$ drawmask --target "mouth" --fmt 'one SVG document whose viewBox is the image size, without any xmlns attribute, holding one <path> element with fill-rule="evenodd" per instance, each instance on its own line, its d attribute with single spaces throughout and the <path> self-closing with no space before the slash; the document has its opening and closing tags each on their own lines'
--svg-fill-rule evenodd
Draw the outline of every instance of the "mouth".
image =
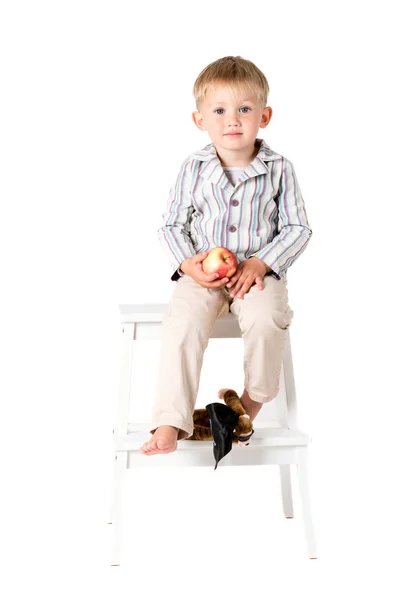
<svg viewBox="0 0 414 600">
<path fill-rule="evenodd" d="M 235 133 L 231 133 L 225 134 L 225 136 L 234 137 L 236 137 L 241 135 L 243 134 L 239 133 L 233 132 Z"/>
</svg>

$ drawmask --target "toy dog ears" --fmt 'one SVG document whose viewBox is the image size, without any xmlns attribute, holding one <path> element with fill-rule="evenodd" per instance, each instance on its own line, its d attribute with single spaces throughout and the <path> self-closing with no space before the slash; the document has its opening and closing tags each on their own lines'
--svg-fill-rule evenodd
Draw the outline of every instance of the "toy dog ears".
<svg viewBox="0 0 414 600">
<path fill-rule="evenodd" d="M 213 439 L 213 452 L 216 462 L 214 470 L 217 468 L 218 462 L 232 450 L 233 431 L 238 421 L 238 414 L 228 406 L 221 403 L 209 403 L 206 407 L 210 422 Z"/>
</svg>

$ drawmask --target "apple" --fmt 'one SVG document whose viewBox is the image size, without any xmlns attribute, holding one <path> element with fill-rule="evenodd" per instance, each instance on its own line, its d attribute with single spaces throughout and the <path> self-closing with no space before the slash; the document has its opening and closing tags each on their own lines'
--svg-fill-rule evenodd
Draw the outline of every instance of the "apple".
<svg viewBox="0 0 414 600">
<path fill-rule="evenodd" d="M 207 257 L 202 261 L 202 268 L 205 273 L 208 274 L 218 273 L 220 279 L 226 277 L 230 278 L 236 271 L 238 263 L 236 256 L 226 248 L 222 247 L 214 247 L 209 252 Z"/>
</svg>

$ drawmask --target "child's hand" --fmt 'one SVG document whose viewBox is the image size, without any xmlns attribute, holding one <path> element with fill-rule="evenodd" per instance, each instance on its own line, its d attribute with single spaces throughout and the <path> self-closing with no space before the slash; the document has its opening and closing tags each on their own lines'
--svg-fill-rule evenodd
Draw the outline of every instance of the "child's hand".
<svg viewBox="0 0 414 600">
<path fill-rule="evenodd" d="M 230 280 L 227 278 L 218 279 L 219 275 L 215 273 L 209 275 L 205 274 L 202 268 L 202 262 L 207 256 L 209 252 L 204 252 L 195 255 L 191 258 L 184 260 L 180 267 L 183 272 L 191 277 L 202 286 L 206 288 L 218 288 L 223 287 Z"/>
<path fill-rule="evenodd" d="M 238 296 L 239 298 L 243 298 L 245 294 L 249 291 L 251 286 L 255 283 L 257 284 L 259 290 L 263 290 L 264 288 L 263 278 L 266 273 L 271 270 L 265 263 L 256 257 L 252 257 L 240 263 L 239 264 L 235 273 L 230 279 L 229 283 L 227 285 L 228 289 L 234 286 L 230 294 L 233 297 Z"/>
</svg>

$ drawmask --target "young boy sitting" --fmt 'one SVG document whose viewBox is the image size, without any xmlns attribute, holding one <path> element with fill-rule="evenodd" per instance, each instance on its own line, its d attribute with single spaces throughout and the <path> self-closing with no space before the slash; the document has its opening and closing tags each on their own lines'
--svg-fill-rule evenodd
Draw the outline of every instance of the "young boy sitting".
<svg viewBox="0 0 414 600">
<path fill-rule="evenodd" d="M 288 301 L 286 271 L 304 250 L 312 234 L 308 222 L 303 200 L 292 163 L 274 151 L 261 139 L 256 137 L 260 128 L 266 128 L 272 118 L 272 109 L 267 103 L 269 88 L 265 75 L 251 62 L 240 57 L 227 56 L 211 63 L 198 76 L 193 89 L 197 110 L 192 114 L 195 125 L 202 131 L 207 131 L 212 143 L 187 157 L 171 190 L 158 237 L 170 260 L 172 277 L 176 284 L 163 320 L 159 372 L 151 429 L 152 438 L 139 449 L 146 455 L 174 452 L 178 441 L 193 434 L 193 413 L 196 401 L 204 354 L 216 319 L 230 310 L 238 319 L 244 346 L 244 387 L 241 403 L 253 421 L 262 405 L 278 395 L 284 343 L 293 316 Z M 236 272 L 230 279 L 204 273 L 201 265 L 209 250 L 216 246 L 226 247 L 235 254 L 239 262 Z M 219 388 L 226 382 L 218 382 Z"/>
</svg>

